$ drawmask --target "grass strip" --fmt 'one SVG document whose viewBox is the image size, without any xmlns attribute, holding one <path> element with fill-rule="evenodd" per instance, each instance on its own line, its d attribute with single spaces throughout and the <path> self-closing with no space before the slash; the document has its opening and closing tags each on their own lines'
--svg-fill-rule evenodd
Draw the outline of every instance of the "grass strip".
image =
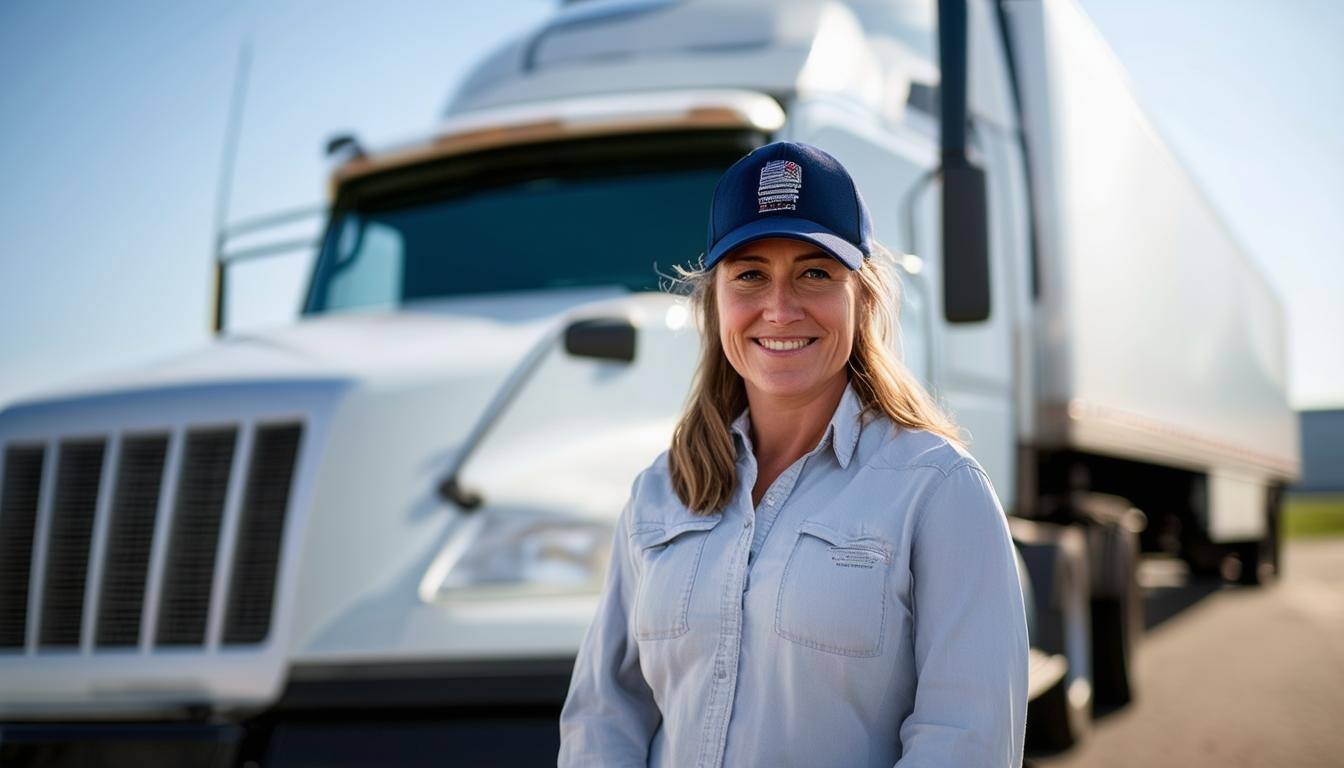
<svg viewBox="0 0 1344 768">
<path fill-rule="evenodd" d="M 1283 532 L 1287 539 L 1297 538 L 1344 535 L 1344 493 L 1310 494 L 1299 493 L 1286 496 L 1283 514 Z"/>
</svg>

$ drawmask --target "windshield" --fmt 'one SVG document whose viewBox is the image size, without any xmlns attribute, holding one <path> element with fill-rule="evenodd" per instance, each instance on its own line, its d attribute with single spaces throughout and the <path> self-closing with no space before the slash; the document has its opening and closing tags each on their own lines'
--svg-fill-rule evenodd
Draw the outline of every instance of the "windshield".
<svg viewBox="0 0 1344 768">
<path fill-rule="evenodd" d="M 305 312 L 322 313 L 357 307 L 394 306 L 420 298 L 586 286 L 623 286 L 634 291 L 658 289 L 659 273 L 670 273 L 673 264 L 694 263 L 704 249 L 705 223 L 714 186 L 726 163 L 703 167 L 619 172 L 595 175 L 590 167 L 581 173 L 535 175 L 487 187 L 475 182 L 434 198 L 362 206 L 335 213 L 319 257 Z"/>
</svg>

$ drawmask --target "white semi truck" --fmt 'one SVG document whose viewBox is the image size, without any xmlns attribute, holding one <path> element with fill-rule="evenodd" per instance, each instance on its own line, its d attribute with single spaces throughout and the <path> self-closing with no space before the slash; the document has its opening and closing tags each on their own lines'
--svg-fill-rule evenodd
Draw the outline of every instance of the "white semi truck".
<svg viewBox="0 0 1344 768">
<path fill-rule="evenodd" d="M 1031 610 L 1033 657 L 1029 739 L 1062 747 L 1085 733 L 1093 704 L 1131 697 L 1134 641 L 1142 629 L 1135 573 L 1138 547 L 1180 555 L 1198 572 L 1236 565 L 1251 584 L 1276 571 L 1279 492 L 1298 472 L 1296 423 L 1286 400 L 1283 312 L 1276 297 L 1140 110 L 1113 55 L 1069 0 L 594 1 L 574 3 L 479 63 L 432 132 L 376 152 L 349 138 L 333 142 L 330 212 L 298 323 L 276 331 L 226 334 L 195 354 L 12 404 L 0 419 L 0 761 L 292 765 L 539 764 L 553 760 L 570 665 L 595 605 L 614 522 L 635 474 L 666 446 L 692 376 L 699 336 L 683 299 L 660 290 L 660 275 L 699 256 L 712 186 L 723 169 L 750 148 L 780 138 L 819 144 L 851 169 L 873 213 L 876 236 L 900 255 L 900 354 L 968 430 L 1012 522 Z"/>
</svg>

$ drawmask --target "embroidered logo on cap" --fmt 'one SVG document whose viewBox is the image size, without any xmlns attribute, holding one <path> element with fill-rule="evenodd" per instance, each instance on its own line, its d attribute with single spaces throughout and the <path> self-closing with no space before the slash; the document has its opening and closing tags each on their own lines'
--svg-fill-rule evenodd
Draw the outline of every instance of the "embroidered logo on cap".
<svg viewBox="0 0 1344 768">
<path fill-rule="evenodd" d="M 795 210 L 802 184 L 801 176 L 803 168 L 795 162 L 788 160 L 774 160 L 766 163 L 760 173 L 758 192 L 759 213 L 783 210 Z"/>
</svg>

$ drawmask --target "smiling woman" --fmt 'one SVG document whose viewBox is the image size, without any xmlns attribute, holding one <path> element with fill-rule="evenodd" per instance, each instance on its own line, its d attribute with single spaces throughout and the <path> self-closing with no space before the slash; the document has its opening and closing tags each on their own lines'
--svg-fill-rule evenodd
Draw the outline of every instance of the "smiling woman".
<svg viewBox="0 0 1344 768">
<path fill-rule="evenodd" d="M 612 562 L 596 617 L 582 644 L 562 716 L 560 765 L 1020 766 L 1027 696 L 1027 642 L 1024 604 L 1004 513 L 987 476 L 958 439 L 958 430 L 896 357 L 889 339 L 895 305 L 887 252 L 872 240 L 866 209 L 846 170 L 829 155 L 809 145 L 781 142 L 757 149 L 726 171 L 715 192 L 703 267 L 683 273 L 702 327 L 702 351 L 694 389 L 669 449 L 636 479 L 613 542 Z"/>
<path fill-rule="evenodd" d="M 957 425 L 941 410 L 893 351 L 890 337 L 900 302 L 891 275 L 892 254 L 874 240 L 870 253 L 853 269 L 808 241 L 786 236 L 751 241 L 723 255 L 723 266 L 681 272 L 703 326 L 703 347 L 691 406 L 683 416 L 668 457 L 672 484 L 691 508 L 705 512 L 727 505 L 734 493 L 736 452 L 727 424 L 751 402 L 755 413 L 757 478 L 751 497 L 754 503 L 787 466 L 815 442 L 847 386 L 854 388 L 864 406 L 907 428 L 926 430 L 964 449 Z M 772 426 L 761 414 L 782 413 L 780 434 L 761 435 Z M 799 427 L 806 415 L 817 425 L 813 433 Z M 754 331 L 733 330 L 745 324 Z"/>
<path fill-rule="evenodd" d="M 720 315 L 720 339 L 730 365 L 758 390 L 758 396 L 773 398 L 780 407 L 818 401 L 837 401 L 847 381 L 843 371 L 853 345 L 857 292 L 851 271 L 809 242 L 771 237 L 742 246 L 729 255 L 715 273 L 715 289 Z"/>
</svg>

